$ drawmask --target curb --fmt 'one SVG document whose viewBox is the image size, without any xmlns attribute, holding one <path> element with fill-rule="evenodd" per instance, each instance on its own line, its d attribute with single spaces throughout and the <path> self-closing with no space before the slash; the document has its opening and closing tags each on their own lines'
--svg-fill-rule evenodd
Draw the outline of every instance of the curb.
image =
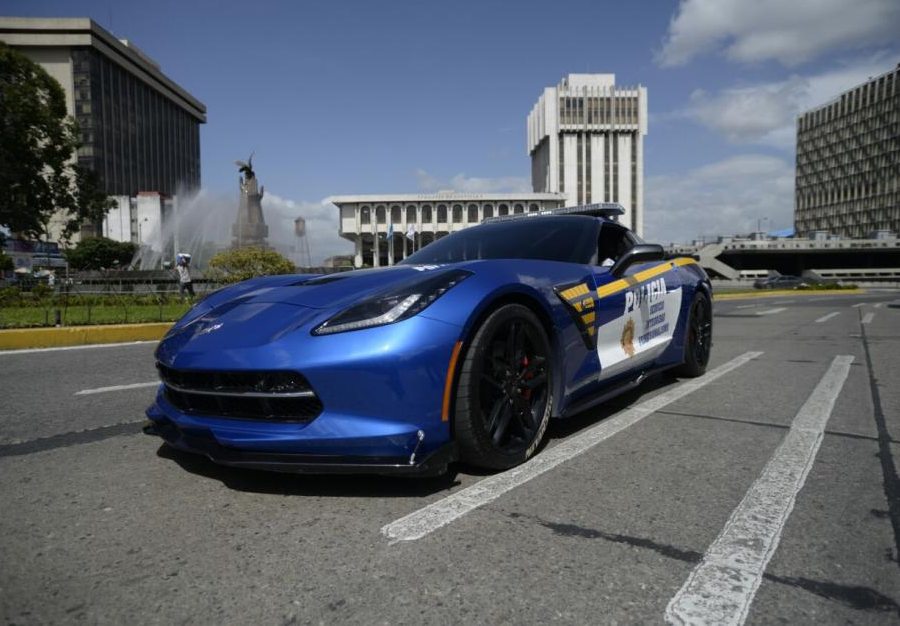
<svg viewBox="0 0 900 626">
<path fill-rule="evenodd" d="M 174 322 L 163 323 L 75 326 L 47 328 L 11 329 L 0 330 L 0 350 L 73 346 L 110 343 L 122 343 L 136 341 L 160 340 Z"/>
<path fill-rule="evenodd" d="M 775 297 L 782 297 L 788 295 L 803 295 L 824 296 L 864 294 L 868 292 L 864 289 L 843 289 L 841 290 L 760 290 L 758 292 L 744 293 L 735 293 L 713 294 L 713 301 L 729 300 L 752 299 Z"/>
</svg>

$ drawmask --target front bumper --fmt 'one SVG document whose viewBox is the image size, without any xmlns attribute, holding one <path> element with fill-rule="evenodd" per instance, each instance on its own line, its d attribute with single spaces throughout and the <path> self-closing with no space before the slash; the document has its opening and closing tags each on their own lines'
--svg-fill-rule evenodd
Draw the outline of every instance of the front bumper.
<svg viewBox="0 0 900 626">
<path fill-rule="evenodd" d="M 290 472 L 432 473 L 454 457 L 449 422 L 442 419 L 443 392 L 452 349 L 460 334 L 459 327 L 418 316 L 394 325 L 319 337 L 310 336 L 306 329 L 263 341 L 258 337 L 215 337 L 215 332 L 190 339 L 176 336 L 162 342 L 156 356 L 165 367 L 203 372 L 212 371 L 290 370 L 301 373 L 321 403 L 321 413 L 309 420 L 244 419 L 211 413 L 185 412 L 172 404 L 162 386 L 146 414 L 153 424 L 145 432 L 161 436 L 173 447 L 206 455 L 217 463 Z M 247 328 L 260 333 L 260 323 Z"/>
<path fill-rule="evenodd" d="M 248 469 L 303 474 L 357 474 L 435 476 L 445 473 L 449 464 L 459 459 L 455 443 L 451 442 L 440 447 L 423 457 L 417 457 L 415 452 L 408 457 L 369 457 L 245 451 L 226 447 L 217 442 L 210 432 L 206 437 L 195 430 L 189 435 L 174 424 L 151 421 L 145 423 L 143 433 L 161 437 L 169 446 L 182 451 L 205 456 L 217 464 Z"/>
</svg>

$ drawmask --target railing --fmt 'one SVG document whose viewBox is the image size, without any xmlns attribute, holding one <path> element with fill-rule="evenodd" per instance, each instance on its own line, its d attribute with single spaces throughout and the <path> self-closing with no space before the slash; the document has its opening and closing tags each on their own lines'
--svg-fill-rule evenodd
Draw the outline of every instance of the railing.
<svg viewBox="0 0 900 626">
<path fill-rule="evenodd" d="M 175 321 L 187 312 L 193 304 L 207 293 L 221 287 L 217 282 L 194 282 L 195 297 L 182 296 L 175 280 L 153 284 L 108 283 L 103 285 L 64 281 L 51 287 L 44 282 L 30 285 L 26 283 L 0 289 L 0 328 L 38 327 Z"/>
<path fill-rule="evenodd" d="M 219 276 L 192 269 L 192 283 L 195 293 L 194 298 L 181 296 L 178 280 L 173 272 L 164 270 L 150 271 L 114 270 L 110 271 L 82 272 L 58 279 L 51 285 L 46 278 L 0 276 L 0 328 L 39 327 L 175 321 L 187 312 L 192 305 L 206 294 L 226 285 Z M 297 271 L 305 273 L 322 274 L 346 271 L 350 268 L 304 268 Z"/>
</svg>

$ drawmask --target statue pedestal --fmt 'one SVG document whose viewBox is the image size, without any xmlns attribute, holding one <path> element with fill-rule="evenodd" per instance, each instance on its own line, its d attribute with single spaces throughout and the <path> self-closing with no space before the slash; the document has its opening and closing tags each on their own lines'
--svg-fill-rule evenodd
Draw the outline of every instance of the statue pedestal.
<svg viewBox="0 0 900 626">
<path fill-rule="evenodd" d="M 250 247 L 267 248 L 268 246 L 266 239 L 268 234 L 268 226 L 264 224 L 241 223 L 232 225 L 232 233 L 233 237 L 232 248 Z"/>
<path fill-rule="evenodd" d="M 237 218 L 232 227 L 233 240 L 232 249 L 251 247 L 267 248 L 268 227 L 265 223 L 261 205 L 261 201 L 264 192 L 262 188 L 257 189 L 257 181 L 250 164 L 243 166 L 242 171 L 246 178 L 240 181 L 241 197 Z"/>
</svg>

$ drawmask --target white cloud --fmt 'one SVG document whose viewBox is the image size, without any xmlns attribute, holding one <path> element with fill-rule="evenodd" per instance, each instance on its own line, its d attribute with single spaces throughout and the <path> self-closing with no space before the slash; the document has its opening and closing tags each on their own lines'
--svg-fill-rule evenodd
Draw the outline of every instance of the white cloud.
<svg viewBox="0 0 900 626">
<path fill-rule="evenodd" d="M 673 242 L 688 242 L 701 236 L 728 235 L 756 231 L 760 218 L 769 218 L 762 223 L 765 230 L 789 228 L 792 224 L 794 179 L 792 165 L 784 159 L 764 155 L 748 154 L 728 158 L 690 171 L 682 175 L 664 175 L 647 177 L 645 181 L 645 230 L 647 240 L 667 244 Z"/>
<path fill-rule="evenodd" d="M 461 173 L 454 176 L 448 180 L 443 180 L 435 177 L 422 170 L 417 170 L 416 175 L 419 189 L 426 192 L 447 191 L 457 191 L 475 193 L 520 192 L 531 190 L 530 180 L 526 177 L 514 176 L 507 176 L 492 178 L 469 177 Z"/>
<path fill-rule="evenodd" d="M 269 241 L 271 245 L 290 258 L 303 264 L 303 260 L 299 258 L 295 252 L 291 252 L 292 245 L 298 251 L 299 247 L 294 228 L 294 220 L 298 217 L 303 217 L 306 221 L 306 231 L 313 265 L 319 265 L 327 257 L 339 254 L 352 254 L 353 244 L 338 235 L 339 225 L 338 208 L 326 200 L 315 202 L 296 201 L 284 198 L 267 191 L 262 202 L 265 220 L 269 228 Z"/>
<path fill-rule="evenodd" d="M 684 65 L 702 53 L 723 50 L 726 57 L 732 61 L 753 62 L 776 60 L 787 66 L 795 66 L 832 51 L 864 48 L 894 42 L 900 37 L 900 2 L 893 0 L 683 0 L 671 22 L 661 50 L 657 55 L 657 62 L 666 67 Z"/>
<path fill-rule="evenodd" d="M 784 81 L 729 88 L 712 95 L 700 90 L 695 91 L 682 115 L 722 134 L 725 138 L 734 143 L 758 143 L 792 150 L 795 142 L 795 119 L 800 112 L 825 103 L 841 93 L 863 82 L 868 78 L 889 70 L 895 60 L 881 53 L 864 59 L 859 59 L 824 73 L 807 76 L 794 75 Z"/>
</svg>

